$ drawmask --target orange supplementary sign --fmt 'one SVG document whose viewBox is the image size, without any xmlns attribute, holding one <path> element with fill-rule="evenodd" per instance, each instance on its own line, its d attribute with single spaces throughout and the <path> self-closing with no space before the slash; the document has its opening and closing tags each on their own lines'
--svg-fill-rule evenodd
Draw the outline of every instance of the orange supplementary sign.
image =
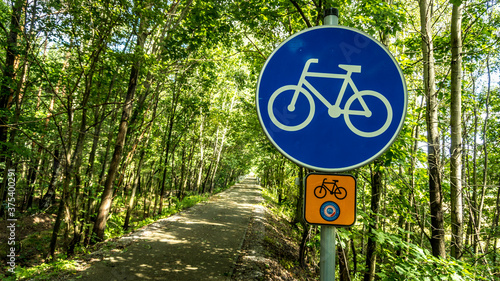
<svg viewBox="0 0 500 281">
<path fill-rule="evenodd" d="M 356 219 L 356 179 L 350 175 L 337 175 L 312 173 L 306 176 L 305 183 L 304 206 L 304 217 L 306 222 L 310 224 L 341 226 L 352 226 Z"/>
</svg>

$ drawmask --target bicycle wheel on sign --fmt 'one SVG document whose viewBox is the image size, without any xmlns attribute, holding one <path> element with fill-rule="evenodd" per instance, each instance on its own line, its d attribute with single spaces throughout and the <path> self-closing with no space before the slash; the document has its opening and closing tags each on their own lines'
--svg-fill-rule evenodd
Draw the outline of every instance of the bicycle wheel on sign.
<svg viewBox="0 0 500 281">
<path fill-rule="evenodd" d="M 326 196 L 327 192 L 326 188 L 323 186 L 317 186 L 314 190 L 314 195 L 318 198 L 320 199 Z"/>
<path fill-rule="evenodd" d="M 339 187 L 336 188 L 333 193 L 337 199 L 341 200 L 345 198 L 347 196 L 347 192 L 345 188 L 339 186 Z"/>
<path fill-rule="evenodd" d="M 386 97 L 377 92 L 369 90 L 365 90 L 357 93 L 350 97 L 345 104 L 344 113 L 344 118 L 347 125 L 352 132 L 362 137 L 375 137 L 385 132 L 390 126 L 393 116 L 392 108 Z M 364 103 L 369 111 L 368 115 L 362 108 Z"/>
<path fill-rule="evenodd" d="M 290 131 L 297 131 L 302 129 L 309 124 L 314 116 L 315 110 L 315 105 L 313 97 L 307 90 L 296 85 L 286 85 L 276 90 L 271 96 L 268 103 L 268 113 L 270 118 L 274 125 L 283 130 Z M 295 100 L 294 99 L 294 95 L 298 95 Z"/>
</svg>

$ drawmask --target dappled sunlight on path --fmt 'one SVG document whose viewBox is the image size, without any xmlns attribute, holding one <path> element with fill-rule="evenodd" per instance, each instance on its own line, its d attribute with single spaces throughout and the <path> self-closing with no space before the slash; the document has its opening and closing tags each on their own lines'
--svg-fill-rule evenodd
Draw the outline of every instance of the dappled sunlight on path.
<svg viewBox="0 0 500 281">
<path fill-rule="evenodd" d="M 261 191 L 254 179 L 249 178 L 229 189 L 215 196 L 208 202 L 199 204 L 185 211 L 166 219 L 160 220 L 137 232 L 121 239 L 137 241 L 119 253 L 115 253 L 85 270 L 77 280 L 208 280 L 229 280 L 232 271 L 244 238 L 248 224 L 255 208 L 261 199 Z"/>
</svg>

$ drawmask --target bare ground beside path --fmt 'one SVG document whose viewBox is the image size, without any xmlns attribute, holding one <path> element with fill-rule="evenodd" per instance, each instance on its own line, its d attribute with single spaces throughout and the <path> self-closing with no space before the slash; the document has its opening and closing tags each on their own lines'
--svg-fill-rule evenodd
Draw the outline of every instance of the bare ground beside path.
<svg viewBox="0 0 500 281">
<path fill-rule="evenodd" d="M 159 220 L 143 229 L 120 239 L 120 243 L 126 245 L 124 250 L 112 254 L 93 264 L 77 276 L 72 276 L 76 280 L 108 281 L 113 280 L 170 280 L 174 281 L 191 280 L 230 280 L 237 259 L 250 221 L 262 198 L 260 189 L 253 178 L 247 178 L 242 182 L 227 190 L 213 197 L 208 202 L 196 205 L 189 209 L 166 219 Z"/>
</svg>

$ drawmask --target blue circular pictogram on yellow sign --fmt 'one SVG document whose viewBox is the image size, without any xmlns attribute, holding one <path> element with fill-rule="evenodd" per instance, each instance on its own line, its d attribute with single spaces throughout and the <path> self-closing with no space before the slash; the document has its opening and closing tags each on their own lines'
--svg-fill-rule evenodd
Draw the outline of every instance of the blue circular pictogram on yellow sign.
<svg viewBox="0 0 500 281">
<path fill-rule="evenodd" d="M 323 219 L 327 221 L 334 221 L 338 218 L 340 214 L 340 210 L 338 205 L 334 202 L 330 201 L 323 203 L 320 209 L 320 214 Z"/>
</svg>

